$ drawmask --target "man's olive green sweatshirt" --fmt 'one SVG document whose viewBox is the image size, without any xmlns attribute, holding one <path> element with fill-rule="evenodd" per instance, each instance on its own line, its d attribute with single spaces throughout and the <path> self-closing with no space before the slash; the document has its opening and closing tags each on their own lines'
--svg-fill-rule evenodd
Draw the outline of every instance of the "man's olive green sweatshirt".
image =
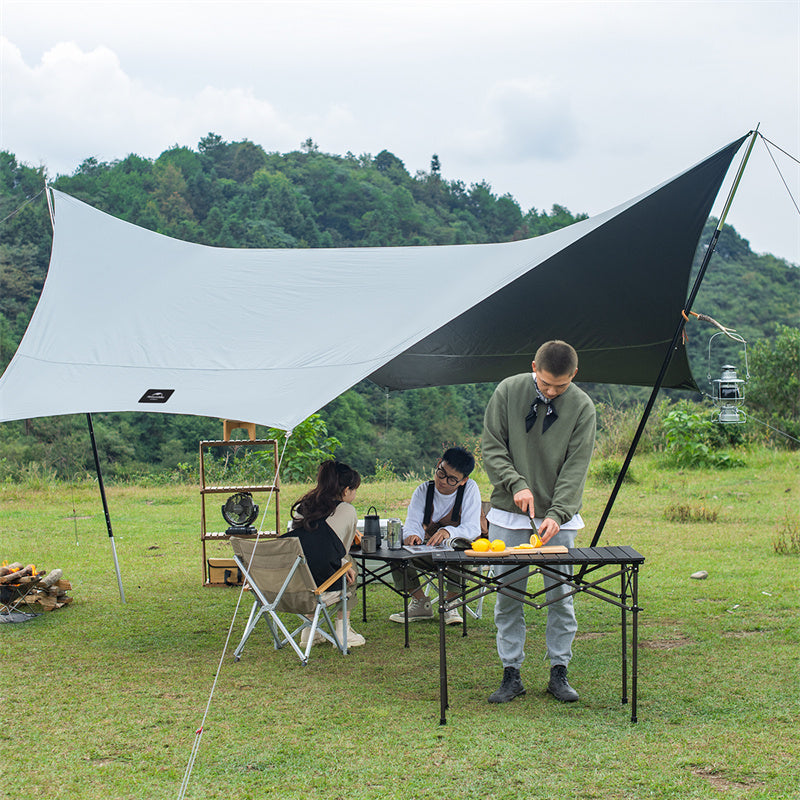
<svg viewBox="0 0 800 800">
<path fill-rule="evenodd" d="M 526 433 L 526 419 L 536 395 L 532 372 L 508 377 L 498 385 L 489 402 L 485 413 L 482 446 L 483 463 L 493 487 L 491 506 L 513 513 L 522 513 L 514 504 L 513 495 L 526 487 L 533 492 L 535 517 L 549 517 L 562 526 L 581 509 L 583 491 L 595 440 L 596 416 L 594 405 L 588 395 L 574 384 L 552 402 L 558 418 L 542 433 L 546 410 L 545 403 L 539 403 L 536 420 L 530 431 Z"/>
</svg>

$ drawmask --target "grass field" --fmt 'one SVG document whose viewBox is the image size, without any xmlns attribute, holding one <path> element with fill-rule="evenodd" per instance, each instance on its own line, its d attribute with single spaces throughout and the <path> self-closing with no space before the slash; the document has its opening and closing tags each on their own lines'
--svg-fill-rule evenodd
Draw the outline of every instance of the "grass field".
<svg viewBox="0 0 800 800">
<path fill-rule="evenodd" d="M 491 601 L 466 638 L 449 628 L 450 704 L 447 726 L 439 726 L 437 624 L 413 625 L 410 649 L 403 648 L 403 628 L 386 620 L 400 605 L 387 588 L 373 591 L 368 622 L 353 621 L 368 643 L 344 658 L 328 646 L 315 647 L 307 668 L 289 650 L 275 651 L 264 632 L 252 636 L 239 663 L 230 658 L 250 608 L 245 599 L 232 624 L 238 590 L 202 588 L 198 491 L 191 487 L 108 487 L 109 503 L 127 602 L 120 604 L 102 508 L 96 486 L 0 486 L 0 559 L 61 568 L 72 584 L 72 605 L 20 624 L 0 624 L 0 786 L 5 797 L 102 799 L 178 797 L 197 729 L 212 698 L 186 797 L 193 798 L 550 798 L 799 798 L 800 750 L 800 628 L 798 555 L 776 553 L 776 541 L 797 537 L 800 473 L 798 454 L 748 453 L 746 469 L 662 472 L 653 458 L 636 458 L 600 543 L 632 545 L 646 557 L 640 580 L 639 723 L 631 724 L 629 707 L 620 705 L 618 611 L 587 596 L 575 601 L 580 628 L 569 678 L 582 695 L 578 704 L 560 705 L 545 693 L 548 669 L 543 661 L 544 613 L 529 609 L 528 658 L 522 670 L 528 695 L 498 707 L 485 702 L 503 673 L 495 651 Z M 362 485 L 356 504 L 362 514 L 374 504 L 382 516 L 402 516 L 414 484 L 393 482 Z M 611 486 L 589 482 L 584 507 L 589 542 Z M 304 486 L 283 487 L 282 519 Z M 696 570 L 708 570 L 707 580 L 689 579 Z"/>
</svg>

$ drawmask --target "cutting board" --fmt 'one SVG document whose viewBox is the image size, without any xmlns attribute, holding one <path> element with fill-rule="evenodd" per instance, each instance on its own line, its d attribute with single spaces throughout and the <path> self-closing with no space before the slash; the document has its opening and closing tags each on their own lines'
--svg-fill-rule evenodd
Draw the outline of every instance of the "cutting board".
<svg viewBox="0 0 800 800">
<path fill-rule="evenodd" d="M 501 551 L 485 551 L 481 552 L 470 549 L 464 551 L 467 556 L 476 557 L 499 557 L 511 555 L 520 556 L 534 556 L 538 554 L 568 554 L 568 548 L 561 545 L 552 545 L 550 546 L 542 546 L 538 548 L 524 549 L 517 549 L 511 548 Z"/>
</svg>

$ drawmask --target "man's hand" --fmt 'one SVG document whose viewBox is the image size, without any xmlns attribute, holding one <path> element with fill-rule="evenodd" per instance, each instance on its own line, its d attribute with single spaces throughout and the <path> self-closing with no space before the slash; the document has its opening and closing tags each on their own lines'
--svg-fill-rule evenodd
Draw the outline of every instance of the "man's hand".
<svg viewBox="0 0 800 800">
<path fill-rule="evenodd" d="M 422 543 L 422 541 L 419 536 L 412 534 L 404 539 L 403 542 L 406 545 L 418 545 Z"/>
<path fill-rule="evenodd" d="M 534 498 L 530 489 L 524 489 L 514 494 L 513 500 L 516 506 L 522 511 L 526 513 L 532 518 L 535 516 L 534 511 Z"/>
<path fill-rule="evenodd" d="M 538 531 L 538 534 L 542 541 L 543 546 L 558 533 L 560 529 L 559 524 L 554 520 L 550 518 L 545 518 Z"/>
<path fill-rule="evenodd" d="M 427 540 L 426 544 L 433 546 L 440 544 L 448 538 L 449 538 L 450 534 L 447 528 L 440 528 Z"/>
<path fill-rule="evenodd" d="M 345 573 L 347 585 L 351 585 L 355 583 L 357 576 L 355 569 L 352 567 Z"/>
</svg>

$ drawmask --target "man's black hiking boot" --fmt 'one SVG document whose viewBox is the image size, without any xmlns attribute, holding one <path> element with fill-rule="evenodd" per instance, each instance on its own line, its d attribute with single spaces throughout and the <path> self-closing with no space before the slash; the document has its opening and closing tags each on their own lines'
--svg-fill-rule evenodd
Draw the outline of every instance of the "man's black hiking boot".
<svg viewBox="0 0 800 800">
<path fill-rule="evenodd" d="M 551 668 L 550 681 L 546 690 L 561 702 L 573 702 L 579 700 L 579 695 L 569 684 L 567 680 L 567 667 L 564 665 L 556 665 Z"/>
<path fill-rule="evenodd" d="M 505 667 L 501 686 L 489 696 L 488 702 L 493 703 L 503 703 L 511 701 L 517 696 L 524 695 L 526 691 L 522 683 L 519 669 L 512 667 Z"/>
</svg>

